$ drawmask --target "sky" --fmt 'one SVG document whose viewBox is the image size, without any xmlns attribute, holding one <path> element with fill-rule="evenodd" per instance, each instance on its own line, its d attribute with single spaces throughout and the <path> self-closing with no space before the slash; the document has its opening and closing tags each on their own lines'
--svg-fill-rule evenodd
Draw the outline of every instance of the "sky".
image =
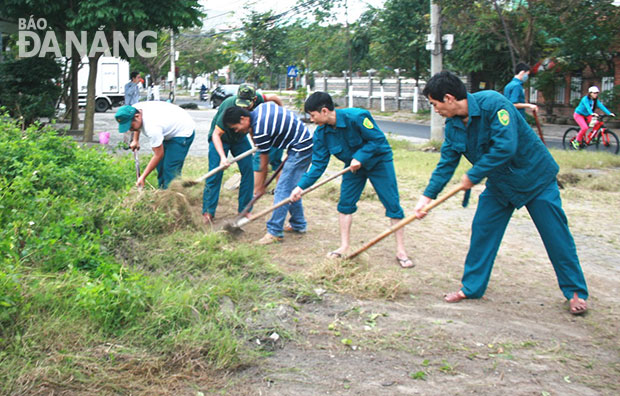
<svg viewBox="0 0 620 396">
<path fill-rule="evenodd" d="M 212 29 L 221 30 L 238 27 L 240 24 L 240 20 L 247 14 L 243 6 L 248 5 L 253 9 L 260 12 L 265 12 L 272 9 L 276 14 L 286 11 L 292 8 L 297 4 L 297 0 L 229 0 L 225 1 L 219 0 L 200 0 L 208 16 L 204 22 L 203 29 L 207 30 Z M 361 14 L 368 8 L 368 4 L 378 8 L 382 6 L 385 0 L 348 0 L 348 4 L 349 12 L 348 21 L 352 22 L 358 19 Z M 345 19 L 344 10 L 338 11 L 337 22 L 345 23 Z"/>
</svg>

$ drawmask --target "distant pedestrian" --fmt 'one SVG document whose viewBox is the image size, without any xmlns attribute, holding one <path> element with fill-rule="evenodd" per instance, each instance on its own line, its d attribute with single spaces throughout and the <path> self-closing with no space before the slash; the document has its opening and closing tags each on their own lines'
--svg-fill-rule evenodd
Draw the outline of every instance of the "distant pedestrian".
<svg viewBox="0 0 620 396">
<path fill-rule="evenodd" d="M 130 80 L 124 87 L 124 104 L 130 106 L 135 104 L 139 102 L 140 94 L 140 86 L 139 86 L 141 78 L 140 73 L 135 71 L 130 74 Z M 129 145 L 132 138 L 131 134 L 123 134 L 123 141 L 125 145 Z"/>
<path fill-rule="evenodd" d="M 125 98 L 125 105 L 133 105 L 139 102 L 140 96 L 140 84 L 139 86 L 141 80 L 139 72 L 132 72 L 130 76 L 131 76 L 131 80 L 126 84 L 124 88 Z"/>
</svg>

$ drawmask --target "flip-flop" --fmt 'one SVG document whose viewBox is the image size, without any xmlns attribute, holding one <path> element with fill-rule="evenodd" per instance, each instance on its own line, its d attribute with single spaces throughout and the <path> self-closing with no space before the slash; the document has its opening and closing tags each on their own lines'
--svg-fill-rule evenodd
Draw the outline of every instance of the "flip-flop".
<svg viewBox="0 0 620 396">
<path fill-rule="evenodd" d="M 343 254 L 336 251 L 332 251 L 327 254 L 327 258 L 330 259 L 339 259 L 343 258 Z"/>
<path fill-rule="evenodd" d="M 445 302 L 451 303 L 455 303 L 459 302 L 464 299 L 467 299 L 467 296 L 461 291 L 463 290 L 458 290 L 457 292 L 453 292 L 445 295 L 444 298 Z"/>
<path fill-rule="evenodd" d="M 398 257 L 396 257 L 397 262 L 399 263 L 400 267 L 404 269 L 413 268 L 415 265 L 412 260 L 407 257 L 407 258 L 402 259 Z"/>
<path fill-rule="evenodd" d="M 574 315 L 581 315 L 587 312 L 588 308 L 587 307 L 587 303 L 585 300 L 578 297 L 577 293 L 574 293 L 574 294 L 573 298 L 569 300 L 569 308 L 570 306 L 569 312 Z"/>
</svg>

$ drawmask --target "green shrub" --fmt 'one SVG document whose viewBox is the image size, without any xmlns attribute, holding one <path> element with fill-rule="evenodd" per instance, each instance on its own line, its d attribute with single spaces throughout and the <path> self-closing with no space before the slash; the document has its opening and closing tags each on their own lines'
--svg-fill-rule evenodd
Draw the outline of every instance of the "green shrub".
<svg viewBox="0 0 620 396">
<path fill-rule="evenodd" d="M 601 92 L 601 100 L 608 109 L 612 112 L 617 113 L 620 108 L 620 85 L 615 85 L 612 89 Z"/>
<path fill-rule="evenodd" d="M 33 124 L 23 131 L 16 122 L 5 116 L 0 116 L 0 189 L 2 196 L 0 208 L 0 254 L 11 259 L 15 262 L 20 260 L 54 270 L 59 270 L 70 267 L 93 269 L 100 264 L 103 253 L 100 246 L 103 234 L 100 222 L 101 218 L 85 216 L 89 211 L 89 207 L 98 205 L 102 195 L 129 187 L 130 167 L 95 149 L 80 149 L 70 138 L 58 136 L 54 129 Z"/>
<path fill-rule="evenodd" d="M 22 297 L 22 286 L 21 286 L 18 273 L 10 266 L 3 265 L 0 269 L 0 345 L 2 342 L 1 338 L 4 338 L 3 329 L 5 329 L 14 322 L 21 308 L 23 298 Z"/>
<path fill-rule="evenodd" d="M 101 263 L 97 270 L 100 276 L 88 282 L 77 290 L 76 301 L 79 307 L 97 323 L 104 332 L 114 333 L 119 330 L 136 324 L 148 312 L 148 308 L 153 297 L 146 279 L 141 273 L 126 270 L 122 267 L 112 262 Z"/>
<path fill-rule="evenodd" d="M 55 83 L 61 79 L 61 69 L 54 59 L 48 58 L 33 57 L 14 60 L 8 60 L 0 64 L 0 105 L 6 106 L 12 116 L 18 118 L 22 116 L 27 126 L 40 117 L 50 117 L 54 115 L 56 102 L 60 95 L 62 89 Z"/>
</svg>

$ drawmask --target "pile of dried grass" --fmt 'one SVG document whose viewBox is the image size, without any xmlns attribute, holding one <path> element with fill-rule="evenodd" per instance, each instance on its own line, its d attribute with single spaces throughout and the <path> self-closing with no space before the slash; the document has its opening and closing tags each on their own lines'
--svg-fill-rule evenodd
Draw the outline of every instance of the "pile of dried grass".
<svg viewBox="0 0 620 396">
<path fill-rule="evenodd" d="M 311 270 L 309 277 L 315 281 L 321 283 L 339 293 L 343 293 L 352 295 L 358 298 L 381 298 L 392 300 L 405 293 L 406 291 L 398 274 L 391 271 L 381 271 L 371 270 L 366 262 L 358 258 L 357 261 L 325 259 L 317 263 Z"/>
<path fill-rule="evenodd" d="M 190 228 L 202 231 L 206 231 L 208 229 L 204 223 L 201 212 L 202 200 L 202 189 L 185 189 L 180 181 L 175 181 L 170 184 L 169 188 L 165 190 L 153 189 L 138 191 L 128 196 L 128 205 L 132 211 L 149 210 L 161 214 L 169 221 L 167 227 L 168 231 L 172 231 L 185 228 Z"/>
</svg>

